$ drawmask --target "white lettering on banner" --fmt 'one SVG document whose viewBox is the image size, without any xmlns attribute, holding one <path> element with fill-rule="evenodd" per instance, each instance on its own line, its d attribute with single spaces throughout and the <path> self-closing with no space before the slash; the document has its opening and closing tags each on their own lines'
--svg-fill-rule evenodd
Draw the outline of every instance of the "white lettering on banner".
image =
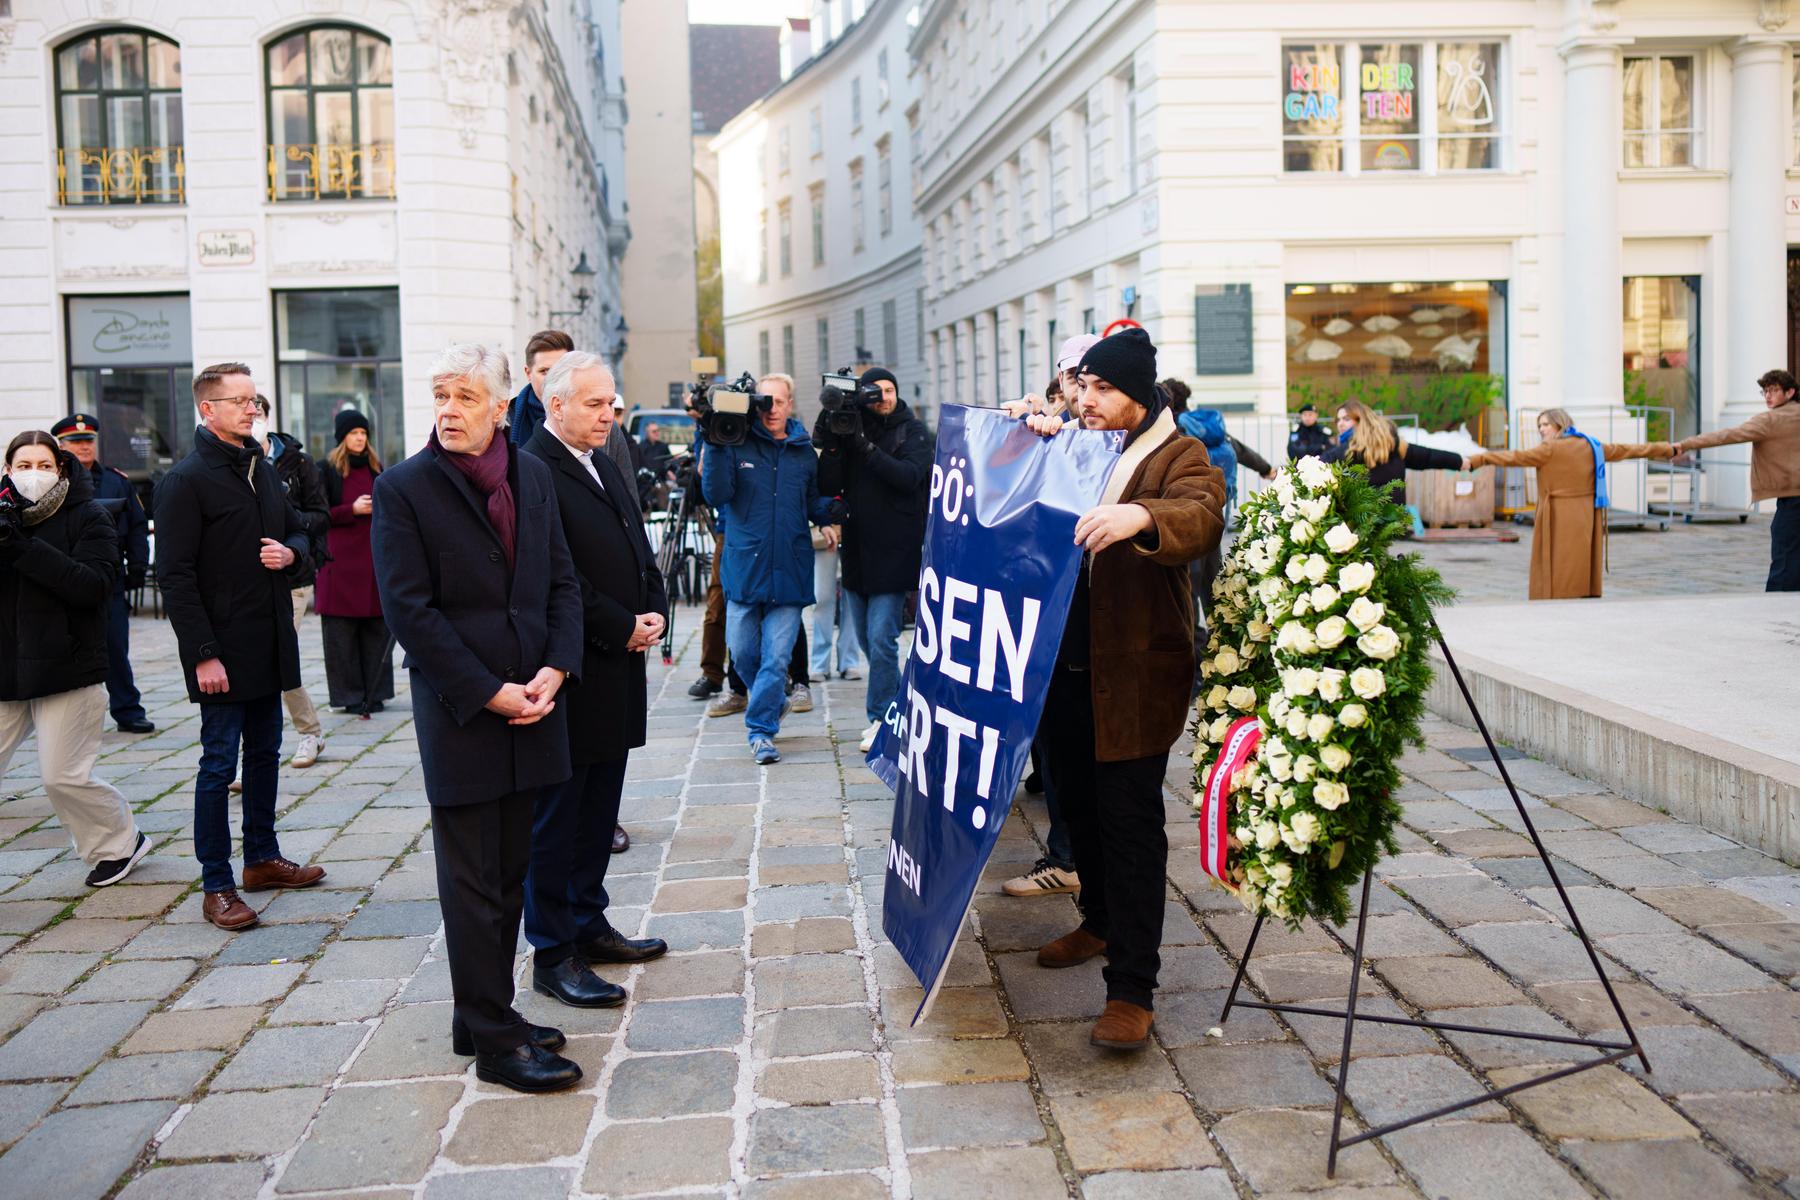
<svg viewBox="0 0 1800 1200">
<path fill-rule="evenodd" d="M 921 574 L 913 654 L 928 666 L 935 662 L 938 651 L 937 629 L 932 609 L 940 601 L 941 591 L 938 577 L 932 568 L 926 567 Z"/>
<path fill-rule="evenodd" d="M 1006 690 L 1018 704 L 1024 701 L 1026 667 L 1041 617 L 1041 601 L 1032 597 L 1017 598 L 1019 617 L 1016 625 L 1006 595 L 994 588 L 981 589 L 953 577 L 940 578 L 930 566 L 921 572 L 916 632 L 912 654 L 927 666 L 936 665 L 941 672 L 957 682 L 996 692 L 996 669 L 1003 654 L 1008 672 Z M 957 604 L 979 601 L 978 655 L 972 676 L 968 663 L 957 661 L 953 653 L 958 642 L 969 643 L 975 626 L 957 615 Z"/>
<path fill-rule="evenodd" d="M 922 870 L 920 864 L 896 841 L 890 841 L 889 869 L 918 897 L 921 893 L 921 884 Z"/>
<path fill-rule="evenodd" d="M 1036 598 L 1027 598 L 1023 600 L 1024 630 L 1022 637 L 1016 638 L 1007 616 L 1003 599 L 997 591 L 988 588 L 983 610 L 982 629 L 977 684 L 982 690 L 993 691 L 994 675 L 998 649 L 1005 652 L 1011 685 L 1010 693 L 1015 703 L 1023 703 L 1025 668 L 1035 636 L 1041 604 Z"/>
<path fill-rule="evenodd" d="M 935 712 L 935 721 L 949 733 L 950 739 L 946 746 L 944 807 L 954 812 L 956 788 L 959 774 L 961 742 L 965 738 L 973 739 L 979 729 L 975 722 L 940 706 Z"/>
<path fill-rule="evenodd" d="M 965 500 L 973 497 L 975 490 L 974 485 L 968 482 L 963 469 L 969 464 L 965 458 L 950 458 L 948 471 L 937 464 L 933 465 L 930 484 L 929 503 L 935 504 L 942 500 L 941 511 L 945 521 L 950 525 L 969 525 L 969 515 L 962 510 Z"/>
<path fill-rule="evenodd" d="M 976 792 L 981 799 L 991 799 L 1000 738 L 998 728 L 985 726 L 941 706 L 934 711 L 928 701 L 909 685 L 907 714 L 902 718 L 897 704 L 891 705 L 885 723 L 901 744 L 895 759 L 898 774 L 911 780 L 920 797 L 929 797 L 925 758 L 934 724 L 947 732 L 942 800 L 946 810 L 954 812 L 961 767 L 961 741 L 979 739 L 981 745 Z M 971 808 L 969 818 L 975 829 L 984 829 L 988 818 L 987 809 L 978 804 Z"/>
<path fill-rule="evenodd" d="M 968 665 L 955 661 L 953 654 L 957 640 L 967 641 L 973 630 L 969 623 L 958 619 L 955 614 L 955 607 L 958 601 L 977 602 L 981 592 L 972 584 L 948 576 L 945 581 L 942 624 L 943 648 L 940 669 L 943 673 L 958 682 L 966 685 L 971 681 Z"/>
</svg>

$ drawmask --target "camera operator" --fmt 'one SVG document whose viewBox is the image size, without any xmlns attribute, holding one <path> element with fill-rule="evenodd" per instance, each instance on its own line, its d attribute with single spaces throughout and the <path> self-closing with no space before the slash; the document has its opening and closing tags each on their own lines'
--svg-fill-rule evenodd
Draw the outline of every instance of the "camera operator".
<svg viewBox="0 0 1800 1200">
<path fill-rule="evenodd" d="M 787 681 L 803 608 L 813 603 L 813 561 L 808 522 L 822 527 L 834 523 L 839 506 L 821 495 L 817 479 L 820 464 L 803 424 L 793 417 L 792 379 L 778 373 L 757 381 L 746 438 L 738 445 L 719 444 L 715 427 L 702 419 L 702 491 L 706 502 L 722 511 L 727 532 L 719 571 L 726 604 L 726 637 L 734 667 L 749 686 L 745 712 L 747 739 L 755 762 L 766 765 L 781 760 L 773 741 L 786 710 Z"/>
<path fill-rule="evenodd" d="M 882 717 L 899 690 L 898 642 L 908 593 L 918 586 L 935 439 L 899 397 L 894 374 L 879 367 L 867 370 L 858 378 L 857 423 L 852 432 L 841 436 L 830 429 L 832 414 L 822 411 L 813 435 L 820 448 L 819 483 L 824 494 L 842 496 L 849 507 L 843 527 L 841 554 L 845 603 L 869 664 L 864 710 L 869 723 L 860 744 L 865 753 L 873 743 Z"/>
<path fill-rule="evenodd" d="M 96 500 L 91 474 L 47 432 L 28 431 L 13 438 L 6 455 L 7 480 L 0 484 L 0 637 L 8 651 L 0 657 L 0 776 L 25 738 L 36 731 L 41 782 L 56 815 L 90 870 L 86 883 L 98 887 L 121 881 L 150 849 L 121 793 L 93 774 L 107 708 L 107 611 L 121 563 L 113 520 Z"/>
</svg>

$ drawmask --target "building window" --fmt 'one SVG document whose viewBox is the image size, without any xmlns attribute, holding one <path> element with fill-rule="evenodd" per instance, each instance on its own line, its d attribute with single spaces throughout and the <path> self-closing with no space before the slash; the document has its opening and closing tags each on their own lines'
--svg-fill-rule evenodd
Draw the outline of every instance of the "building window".
<svg viewBox="0 0 1800 1200">
<path fill-rule="evenodd" d="M 1476 430 L 1482 413 L 1503 394 L 1505 284 L 1482 281 L 1406 282 L 1301 284 L 1287 288 L 1285 329 L 1289 409 L 1310 401 L 1326 416 L 1345 399 L 1358 399 L 1374 408 L 1415 417 L 1426 428 L 1440 429 L 1465 424 Z"/>
<path fill-rule="evenodd" d="M 768 245 L 769 239 L 768 214 L 765 208 L 759 214 L 757 244 L 757 284 L 767 284 L 769 276 L 769 262 Z"/>
<path fill-rule="evenodd" d="M 57 175 L 59 205 L 178 203 L 185 201 L 180 50 L 174 42 L 138 30 L 114 29 L 90 33 L 60 46 L 55 58 L 58 130 Z"/>
<path fill-rule="evenodd" d="M 886 237 L 893 232 L 891 140 L 885 136 L 877 145 L 878 161 L 878 228 L 881 236 Z"/>
<path fill-rule="evenodd" d="M 888 51 L 885 47 L 879 51 L 877 59 L 877 98 L 878 108 L 885 108 L 891 98 Z"/>
<path fill-rule="evenodd" d="M 865 247 L 865 224 L 863 167 L 860 159 L 850 163 L 850 215 L 853 252 L 861 253 Z"/>
<path fill-rule="evenodd" d="M 391 46 L 385 38 L 346 26 L 319 26 L 298 32 L 268 45 L 266 53 L 269 144 L 267 150 L 267 195 L 274 201 L 391 197 L 395 194 L 394 129 Z"/>
<path fill-rule="evenodd" d="M 93 414 L 100 420 L 101 451 L 107 464 L 124 471 L 133 481 L 146 482 L 168 470 L 192 448 L 195 422 L 191 390 L 192 336 L 188 295 L 117 295 L 67 298 L 66 323 L 71 411 Z"/>
<path fill-rule="evenodd" d="M 926 350 L 925 315 L 925 288 L 918 288 L 915 293 L 916 345 L 917 358 L 922 362 L 925 358 Z"/>
<path fill-rule="evenodd" d="M 1285 172 L 1438 172 L 1500 169 L 1503 122 L 1500 42 L 1410 42 L 1406 43 L 1302 43 L 1283 46 L 1282 108 Z"/>
<path fill-rule="evenodd" d="M 790 324 L 782 326 L 782 371 L 791 376 L 795 369 L 795 348 L 794 327 Z"/>
<path fill-rule="evenodd" d="M 772 372 L 770 350 L 770 334 L 766 329 L 758 332 L 758 378 L 766 377 Z"/>
<path fill-rule="evenodd" d="M 1696 76 L 1694 56 L 1645 56 L 1624 59 L 1623 87 L 1624 167 L 1629 168 L 1687 167 L 1695 165 L 1699 126 L 1696 99 Z"/>
<path fill-rule="evenodd" d="M 788 127 L 784 126 L 777 131 L 777 170 L 780 175 L 788 175 L 790 168 L 790 131 Z"/>
<path fill-rule="evenodd" d="M 860 77 L 853 77 L 850 82 L 850 108 L 851 128 L 853 132 L 861 129 L 863 123 L 862 118 L 862 93 Z"/>
<path fill-rule="evenodd" d="M 809 148 L 811 156 L 818 157 L 822 155 L 824 150 L 824 144 L 821 108 L 815 106 L 809 112 Z"/>
<path fill-rule="evenodd" d="M 778 204 L 778 267 L 780 275 L 785 278 L 792 275 L 793 266 L 792 245 L 792 226 L 791 205 L 789 201 L 783 200 Z"/>
<path fill-rule="evenodd" d="M 333 421 L 339 411 L 352 408 L 370 418 L 373 443 L 384 462 L 392 464 L 406 457 L 398 289 L 391 288 L 281 291 L 274 293 L 278 384 L 276 399 L 280 427 L 300 435 L 310 453 L 319 460 L 337 445 Z"/>
<path fill-rule="evenodd" d="M 1127 196 L 1135 194 L 1140 187 L 1139 168 L 1139 94 L 1136 84 L 1134 68 L 1125 75 L 1123 82 L 1124 142 L 1122 148 L 1122 177 L 1125 185 L 1124 192 Z"/>
<path fill-rule="evenodd" d="M 829 339 L 829 317 L 818 317 L 816 321 L 816 331 L 819 367 L 821 372 L 831 371 L 831 366 Z"/>
<path fill-rule="evenodd" d="M 809 190 L 811 248 L 812 254 L 811 259 L 813 267 L 822 267 L 825 262 L 825 208 L 822 184 L 815 184 Z"/>
<path fill-rule="evenodd" d="M 854 358 L 859 365 L 867 365 L 872 359 L 872 353 L 867 346 L 865 308 L 858 307 L 854 312 Z"/>
<path fill-rule="evenodd" d="M 897 364 L 898 344 L 897 302 L 893 299 L 883 300 L 882 313 L 883 363 L 891 369 Z"/>
</svg>

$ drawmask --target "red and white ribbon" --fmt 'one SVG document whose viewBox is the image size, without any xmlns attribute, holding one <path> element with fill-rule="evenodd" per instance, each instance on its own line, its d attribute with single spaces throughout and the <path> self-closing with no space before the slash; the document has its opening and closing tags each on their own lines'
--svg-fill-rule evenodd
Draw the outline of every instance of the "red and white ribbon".
<svg viewBox="0 0 1800 1200">
<path fill-rule="evenodd" d="M 1253 756 L 1263 734 L 1258 718 L 1252 715 L 1241 718 L 1229 726 L 1218 758 L 1214 761 L 1204 787 L 1202 809 L 1199 822 L 1201 868 L 1208 875 L 1235 891 L 1228 864 L 1229 808 L 1232 778 Z"/>
</svg>

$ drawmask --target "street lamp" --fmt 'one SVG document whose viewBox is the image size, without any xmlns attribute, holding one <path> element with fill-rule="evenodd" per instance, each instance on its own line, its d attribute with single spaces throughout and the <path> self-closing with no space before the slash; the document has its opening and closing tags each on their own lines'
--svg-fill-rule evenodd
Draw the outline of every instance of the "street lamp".
<svg viewBox="0 0 1800 1200">
<path fill-rule="evenodd" d="M 552 310 L 549 314 L 552 320 L 559 317 L 579 317 L 584 315 L 593 297 L 591 291 L 586 287 L 584 282 L 572 297 L 578 306 L 572 310 Z M 589 263 L 584 249 L 580 254 L 577 264 L 571 269 L 571 275 L 582 282 L 596 275 L 595 270 Z"/>
</svg>

